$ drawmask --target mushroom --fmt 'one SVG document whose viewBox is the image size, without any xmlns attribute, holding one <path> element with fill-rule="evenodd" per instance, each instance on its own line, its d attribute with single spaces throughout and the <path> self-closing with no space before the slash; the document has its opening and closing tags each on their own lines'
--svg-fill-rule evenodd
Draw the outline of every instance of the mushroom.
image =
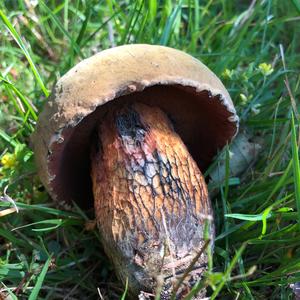
<svg viewBox="0 0 300 300">
<path fill-rule="evenodd" d="M 170 299 L 178 278 L 183 275 L 195 257 L 199 256 L 191 271 L 176 291 L 176 299 L 181 299 L 202 276 L 207 266 L 207 255 L 201 251 L 205 244 L 205 231 L 209 232 L 212 248 L 214 236 L 213 215 L 203 174 L 218 151 L 236 135 L 238 127 L 238 119 L 231 98 L 220 80 L 202 63 L 188 54 L 168 47 L 140 44 L 122 46 L 103 51 L 79 63 L 59 79 L 40 116 L 33 138 L 35 155 L 40 177 L 51 196 L 58 203 L 70 206 L 73 200 L 85 209 L 94 205 L 96 218 L 104 249 L 114 265 L 118 276 L 124 282 L 128 279 L 128 289 L 132 298 L 149 299 L 159 287 L 161 299 Z"/>
</svg>

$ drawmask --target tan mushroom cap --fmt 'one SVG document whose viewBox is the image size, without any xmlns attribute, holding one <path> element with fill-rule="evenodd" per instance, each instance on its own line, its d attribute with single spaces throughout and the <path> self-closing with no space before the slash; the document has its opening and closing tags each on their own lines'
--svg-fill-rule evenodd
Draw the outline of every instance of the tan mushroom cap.
<svg viewBox="0 0 300 300">
<path fill-rule="evenodd" d="M 231 99 L 227 91 L 217 76 L 198 60 L 183 52 L 168 47 L 140 44 L 126 45 L 106 50 L 82 61 L 65 74 L 57 83 L 53 92 L 40 115 L 36 130 L 33 136 L 34 149 L 40 178 L 54 200 L 64 203 L 69 203 L 73 200 L 84 206 L 91 204 L 92 194 L 90 175 L 90 142 L 95 127 L 107 109 L 113 105 L 117 105 L 139 101 L 155 106 L 159 106 L 170 118 L 173 122 L 175 129 L 181 137 L 202 171 L 208 166 L 218 150 L 231 140 L 237 132 L 238 126 L 238 118 Z"/>
</svg>

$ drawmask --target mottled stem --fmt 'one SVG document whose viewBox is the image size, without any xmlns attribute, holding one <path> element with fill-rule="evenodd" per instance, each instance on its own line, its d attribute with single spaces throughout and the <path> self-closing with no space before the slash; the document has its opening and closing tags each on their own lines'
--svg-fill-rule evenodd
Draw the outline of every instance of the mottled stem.
<svg viewBox="0 0 300 300">
<path fill-rule="evenodd" d="M 204 234 L 206 228 L 213 241 L 213 220 L 212 211 L 204 179 L 197 165 L 191 156 L 167 117 L 159 108 L 136 103 L 126 107 L 111 109 L 100 122 L 91 152 L 91 172 L 97 222 L 103 240 L 103 244 L 106 252 L 113 262 L 119 276 L 124 281 L 128 278 L 130 292 L 137 300 L 137 295 L 142 291 L 147 292 L 148 296 L 155 293 L 157 288 L 161 288 L 161 300 L 170 299 L 173 289 L 178 281 L 205 243 Z M 176 295 L 176 299 L 180 299 L 189 292 L 190 288 L 202 277 L 207 265 L 207 255 L 203 253 L 196 262 L 188 276 L 184 279 Z"/>
</svg>

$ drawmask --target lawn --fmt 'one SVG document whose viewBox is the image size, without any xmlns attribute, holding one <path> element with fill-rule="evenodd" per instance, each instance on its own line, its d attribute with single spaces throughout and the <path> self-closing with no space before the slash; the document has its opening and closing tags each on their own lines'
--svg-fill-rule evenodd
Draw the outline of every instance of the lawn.
<svg viewBox="0 0 300 300">
<path fill-rule="evenodd" d="M 198 58 L 219 76 L 230 93 L 240 118 L 240 131 L 261 147 L 255 160 L 248 160 L 242 174 L 229 173 L 230 149 L 215 159 L 214 166 L 224 161 L 225 179 L 216 186 L 210 185 L 215 214 L 216 232 L 215 250 L 205 279 L 201 284 L 206 286 L 211 299 L 295 299 L 293 284 L 300 282 L 300 192 L 299 146 L 300 46 L 300 0 L 263 0 L 259 1 L 207 0 L 203 1 L 191 0 L 114 0 L 98 1 L 90 0 L 56 1 L 5 0 L 0 2 L 0 194 L 0 278 L 0 299 L 104 299 L 120 299 L 126 289 L 117 279 L 110 264 L 101 247 L 99 234 L 93 226 L 93 211 L 84 211 L 75 205 L 70 211 L 56 208 L 37 176 L 30 139 L 40 112 L 56 81 L 78 62 L 104 49 L 129 43 L 144 43 L 165 45 L 182 50 Z"/>
</svg>

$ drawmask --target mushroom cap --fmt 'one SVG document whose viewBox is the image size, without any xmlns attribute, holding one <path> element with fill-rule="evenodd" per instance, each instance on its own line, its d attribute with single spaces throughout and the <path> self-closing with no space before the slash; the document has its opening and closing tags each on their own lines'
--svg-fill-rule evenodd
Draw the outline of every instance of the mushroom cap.
<svg viewBox="0 0 300 300">
<path fill-rule="evenodd" d="M 181 51 L 167 47 L 142 44 L 134 44 L 117 47 L 103 51 L 79 63 L 58 80 L 49 99 L 40 115 L 36 130 L 32 137 L 38 170 L 41 180 L 54 200 L 62 204 L 70 204 L 73 200 L 83 207 L 88 207 L 92 205 L 92 192 L 90 174 L 90 145 L 93 133 L 102 116 L 113 105 L 128 104 L 137 101 L 160 107 L 170 118 L 176 131 L 180 135 L 202 172 L 206 169 L 218 151 L 236 135 L 238 128 L 238 118 L 231 99 L 226 89 L 216 75 L 197 59 Z"/>
</svg>

